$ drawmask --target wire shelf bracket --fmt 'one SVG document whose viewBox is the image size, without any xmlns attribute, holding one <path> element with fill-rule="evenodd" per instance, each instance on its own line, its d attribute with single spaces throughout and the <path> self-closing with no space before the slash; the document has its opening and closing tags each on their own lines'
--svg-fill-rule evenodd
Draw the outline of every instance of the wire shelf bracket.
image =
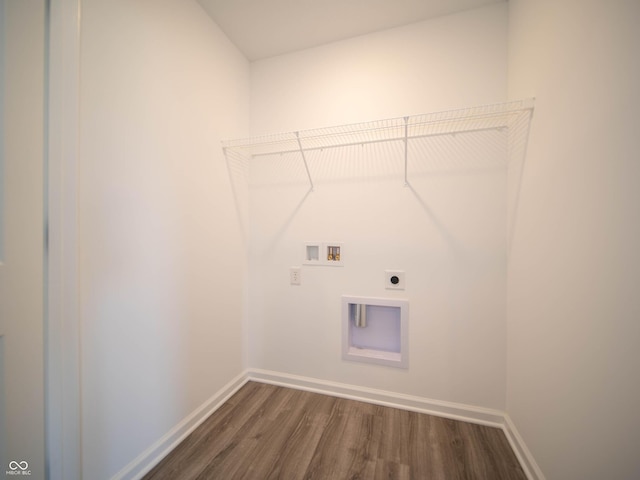
<svg viewBox="0 0 640 480">
<path fill-rule="evenodd" d="M 409 138 L 408 135 L 409 121 L 409 117 L 405 115 L 404 120 L 405 125 L 404 132 L 405 130 L 404 141 L 404 185 L 405 187 L 409 186 L 408 177 L 408 142 Z"/>
<path fill-rule="evenodd" d="M 306 158 L 305 153 L 300 140 L 299 132 L 296 131 L 295 133 L 300 152 L 308 178 L 310 185 L 310 190 L 312 191 L 314 190 L 314 186 Z"/>
</svg>

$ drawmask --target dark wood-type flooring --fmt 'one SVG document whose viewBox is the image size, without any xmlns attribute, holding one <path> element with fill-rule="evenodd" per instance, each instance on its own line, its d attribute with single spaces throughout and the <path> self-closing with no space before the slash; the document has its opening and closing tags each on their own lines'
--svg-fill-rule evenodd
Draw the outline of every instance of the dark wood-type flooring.
<svg viewBox="0 0 640 480">
<path fill-rule="evenodd" d="M 332 480 L 355 479 L 369 480 L 382 479 L 482 479 L 493 480 L 526 478 L 501 429 L 451 420 L 429 415 L 254 382 L 249 382 L 244 386 L 145 476 L 143 480 L 240 479 L 328 479 Z"/>
</svg>

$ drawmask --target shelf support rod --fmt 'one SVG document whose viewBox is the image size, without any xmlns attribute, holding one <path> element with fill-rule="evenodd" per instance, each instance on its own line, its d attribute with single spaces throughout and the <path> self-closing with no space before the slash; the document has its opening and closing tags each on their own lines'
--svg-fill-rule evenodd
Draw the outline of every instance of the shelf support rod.
<svg viewBox="0 0 640 480">
<path fill-rule="evenodd" d="M 300 140 L 298 131 L 296 131 L 295 134 L 304 165 L 308 178 L 310 185 L 310 190 L 313 191 L 314 189 L 314 185 L 311 177 L 306 158 L 305 153 Z"/>
<path fill-rule="evenodd" d="M 408 172 L 407 174 L 408 168 L 408 125 L 409 117 L 405 115 L 404 120 L 405 125 L 404 126 L 405 133 L 404 140 L 405 145 L 404 158 L 404 185 L 405 187 L 409 185 L 408 180 Z"/>
</svg>

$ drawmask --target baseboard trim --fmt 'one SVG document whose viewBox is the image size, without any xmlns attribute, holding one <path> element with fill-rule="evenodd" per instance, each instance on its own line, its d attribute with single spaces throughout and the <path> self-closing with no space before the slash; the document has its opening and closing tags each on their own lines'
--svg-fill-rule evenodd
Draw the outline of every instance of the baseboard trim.
<svg viewBox="0 0 640 480">
<path fill-rule="evenodd" d="M 423 413 L 502 429 L 528 480 L 547 480 L 543 474 L 509 416 L 502 411 L 469 405 L 443 401 L 357 386 L 313 378 L 266 370 L 256 369 L 247 370 L 249 380 L 350 399 Z"/>
<path fill-rule="evenodd" d="M 249 380 L 303 390 L 385 406 L 434 415 L 447 418 L 495 427 L 502 428 L 504 423 L 504 413 L 497 410 L 450 402 L 436 400 L 381 390 L 313 378 L 266 370 L 256 369 L 248 369 Z"/>
<path fill-rule="evenodd" d="M 249 380 L 246 370 L 233 379 L 162 437 L 111 478 L 111 480 L 139 480 L 156 465 L 182 441 L 245 384 Z"/>
<path fill-rule="evenodd" d="M 546 480 L 546 478 L 542 472 L 534 458 L 515 426 L 509 415 L 505 413 L 504 418 L 503 430 L 518 460 L 529 480 Z"/>
<path fill-rule="evenodd" d="M 236 392 L 249 381 L 253 381 L 302 390 L 422 413 L 483 425 L 500 428 L 504 431 L 506 437 L 529 480 L 547 480 L 544 476 L 508 414 L 498 410 L 451 402 L 437 400 L 308 377 L 261 369 L 248 369 L 233 379 L 166 434 L 111 478 L 111 480 L 139 480 L 147 473 Z"/>
</svg>

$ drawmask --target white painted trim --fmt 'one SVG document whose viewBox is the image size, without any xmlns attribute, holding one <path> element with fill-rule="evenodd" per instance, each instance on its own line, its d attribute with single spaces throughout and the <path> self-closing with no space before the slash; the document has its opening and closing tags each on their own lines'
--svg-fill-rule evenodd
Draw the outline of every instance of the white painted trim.
<svg viewBox="0 0 640 480">
<path fill-rule="evenodd" d="M 46 220 L 48 244 L 45 260 L 45 407 L 46 478 L 53 480 L 78 480 L 82 477 L 81 438 L 80 316 L 79 311 L 78 250 L 78 219 L 77 215 L 79 122 L 80 22 L 80 0 L 49 0 L 48 77 L 47 111 Z"/>
<path fill-rule="evenodd" d="M 245 371 L 233 379 L 162 437 L 111 478 L 111 480 L 139 480 L 147 473 L 175 448 L 191 433 L 245 384 L 249 379 Z"/>
<path fill-rule="evenodd" d="M 449 402 L 341 383 L 261 369 L 248 369 L 233 379 L 193 412 L 116 474 L 110 480 L 139 480 L 145 475 L 234 394 L 249 381 L 253 381 L 344 398 L 462 421 L 503 429 L 508 441 L 529 480 L 547 480 L 544 476 L 507 413 L 498 410 L 464 404 Z"/>
<path fill-rule="evenodd" d="M 504 416 L 504 421 L 503 430 L 518 460 L 529 480 L 547 480 L 515 426 L 509 415 L 505 413 Z"/>
<path fill-rule="evenodd" d="M 381 390 L 306 377 L 260 369 L 248 369 L 249 380 L 324 394 L 412 411 L 478 424 L 501 428 L 503 427 L 504 413 L 498 410 L 491 409 L 463 404 L 442 401 Z"/>
<path fill-rule="evenodd" d="M 533 456 L 508 415 L 503 411 L 468 405 L 431 399 L 323 380 L 266 370 L 256 369 L 248 369 L 249 380 L 275 385 L 345 398 L 448 418 L 502 429 L 528 480 L 547 480 L 537 464 Z"/>
</svg>

